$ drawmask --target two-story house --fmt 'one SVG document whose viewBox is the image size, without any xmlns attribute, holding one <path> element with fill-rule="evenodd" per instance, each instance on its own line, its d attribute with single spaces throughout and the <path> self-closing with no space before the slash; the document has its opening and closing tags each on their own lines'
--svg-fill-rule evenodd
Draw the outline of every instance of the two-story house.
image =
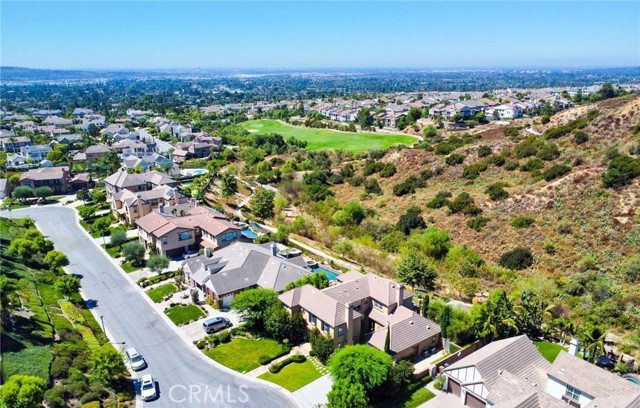
<svg viewBox="0 0 640 408">
<path fill-rule="evenodd" d="M 71 190 L 69 183 L 71 178 L 68 166 L 62 166 L 60 167 L 46 167 L 29 170 L 21 174 L 20 181 L 20 185 L 24 187 L 29 187 L 33 189 L 43 186 L 48 186 L 57 194 L 65 194 Z"/>
<path fill-rule="evenodd" d="M 305 268 L 303 258 L 285 258 L 278 255 L 275 243 L 260 245 L 244 242 L 235 242 L 229 246 L 213 251 L 207 248 L 204 255 L 187 259 L 182 264 L 186 282 L 212 300 L 221 302 L 223 306 L 228 306 L 235 295 L 241 291 L 257 287 L 271 289 L 277 292 L 282 292 L 288 284 L 312 273 Z"/>
<path fill-rule="evenodd" d="M 108 200 L 113 200 L 114 194 L 125 189 L 134 192 L 138 192 L 150 190 L 156 186 L 165 185 L 173 187 L 176 185 L 176 181 L 166 174 L 156 171 L 151 171 L 139 174 L 131 174 L 122 168 L 117 171 L 106 178 L 105 183 L 106 191 Z"/>
<path fill-rule="evenodd" d="M 167 256 L 176 256 L 184 253 L 202 248 L 217 249 L 228 245 L 237 240 L 243 239 L 242 229 L 229 221 L 225 215 L 208 208 L 196 206 L 191 202 L 185 204 L 160 206 L 155 210 L 134 221 L 138 228 L 140 241 L 144 244 L 147 250 Z"/>
<path fill-rule="evenodd" d="M 527 408 L 601 408 L 605 407 L 628 408 L 636 408 L 640 406 L 640 388 L 618 376 L 564 351 L 551 363 L 544 358 L 526 335 L 494 341 L 444 369 L 445 389 L 460 398 L 461 404 L 474 408 L 494 407 Z M 577 348 L 572 348 L 572 353 L 576 352 Z"/>
<path fill-rule="evenodd" d="M 25 146 L 20 148 L 20 155 L 35 162 L 39 162 L 47 158 L 47 154 L 53 149 L 48 145 L 33 145 L 29 146 Z"/>
<path fill-rule="evenodd" d="M 117 218 L 125 222 L 130 225 L 134 224 L 136 220 L 150 213 L 154 210 L 165 205 L 176 205 L 188 202 L 188 198 L 181 194 L 176 188 L 165 185 L 160 185 L 146 191 L 135 192 L 125 189 L 114 194 L 112 204 L 113 211 Z"/>
<path fill-rule="evenodd" d="M 92 145 L 85 148 L 84 152 L 80 152 L 74 155 L 71 161 L 75 163 L 86 162 L 95 162 L 102 158 L 106 154 L 112 149 L 108 146 L 104 145 Z"/>
<path fill-rule="evenodd" d="M 182 163 L 186 160 L 196 158 L 205 158 L 210 156 L 213 151 L 220 151 L 222 148 L 222 139 L 217 137 L 211 137 L 204 133 L 196 135 L 192 141 L 177 143 L 173 155 L 174 162 L 178 163 Z"/>
<path fill-rule="evenodd" d="M 353 272 L 338 276 L 339 284 L 320 290 L 310 285 L 306 285 L 281 294 L 280 299 L 290 313 L 302 313 L 308 323 L 309 329 L 317 328 L 334 339 L 336 346 L 365 342 L 381 350 L 385 350 L 386 337 L 388 332 L 390 340 L 389 352 L 396 361 L 407 358 L 414 358 L 426 351 L 440 346 L 440 327 L 435 323 L 419 315 L 413 310 L 412 295 L 404 289 L 403 285 L 373 274 L 364 275 Z"/>
<path fill-rule="evenodd" d="M 122 139 L 112 145 L 112 149 L 119 154 L 126 154 L 135 155 L 139 157 L 145 154 L 148 150 L 147 144 L 136 140 L 126 139 Z"/>
</svg>

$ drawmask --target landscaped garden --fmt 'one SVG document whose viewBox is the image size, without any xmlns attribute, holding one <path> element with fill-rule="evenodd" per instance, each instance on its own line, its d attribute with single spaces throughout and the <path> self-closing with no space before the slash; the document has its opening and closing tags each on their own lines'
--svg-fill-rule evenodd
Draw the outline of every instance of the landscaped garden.
<svg viewBox="0 0 640 408">
<path fill-rule="evenodd" d="M 262 374 L 259 378 L 275 383 L 292 392 L 314 381 L 322 376 L 322 375 L 309 359 L 301 363 L 292 363 L 281 369 L 281 371 L 276 374 L 269 372 Z"/>
<path fill-rule="evenodd" d="M 533 343 L 545 359 L 552 363 L 556 358 L 561 351 L 566 350 L 566 348 L 559 344 L 548 341 L 534 341 Z"/>
<path fill-rule="evenodd" d="M 253 339 L 237 337 L 228 343 L 220 345 L 205 352 L 207 356 L 230 368 L 240 372 L 248 372 L 260 366 L 262 361 L 271 360 L 285 354 L 289 351 L 289 347 L 271 339 Z"/>
<path fill-rule="evenodd" d="M 31 219 L 0 219 L 0 254 L 3 267 L 2 286 L 3 296 L 9 301 L 4 310 L 13 326 L 0 337 L 2 365 L 0 379 L 3 384 L 3 397 L 10 398 L 20 395 L 21 406 L 41 406 L 43 402 L 50 408 L 93 403 L 97 406 L 112 406 L 117 398 L 122 407 L 135 398 L 135 393 L 120 355 L 109 342 L 79 293 L 80 281 L 76 276 L 65 274 L 61 267 L 68 265 L 68 260 L 65 255 L 55 250 L 52 242 L 44 237 L 35 227 Z"/>
<path fill-rule="evenodd" d="M 400 144 L 411 145 L 418 141 L 416 137 L 398 134 L 340 132 L 335 130 L 316 128 L 309 128 L 298 126 L 291 126 L 275 120 L 264 119 L 248 121 L 241 124 L 244 128 L 250 132 L 263 135 L 275 133 L 282 135 L 285 139 L 292 137 L 307 142 L 307 150 L 320 150 L 324 149 L 335 150 L 339 149 L 356 153 L 363 152 L 369 150 L 376 150 L 385 149 L 392 146 Z"/>
<path fill-rule="evenodd" d="M 149 297 L 156 303 L 163 302 L 164 298 L 177 292 L 178 288 L 172 283 L 168 283 L 159 286 L 155 288 L 151 289 L 146 292 Z"/>
<path fill-rule="evenodd" d="M 205 317 L 205 313 L 198 306 L 191 304 L 186 305 L 176 305 L 169 308 L 165 310 L 165 313 L 169 318 L 172 322 L 178 326 L 184 325 L 199 319 Z"/>
</svg>

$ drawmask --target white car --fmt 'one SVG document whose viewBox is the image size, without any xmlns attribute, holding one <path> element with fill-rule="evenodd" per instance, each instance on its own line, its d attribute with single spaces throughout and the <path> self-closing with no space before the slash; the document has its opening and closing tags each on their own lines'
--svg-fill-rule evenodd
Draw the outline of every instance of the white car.
<svg viewBox="0 0 640 408">
<path fill-rule="evenodd" d="M 141 396 L 144 401 L 148 401 L 156 398 L 157 394 L 155 380 L 151 374 L 145 374 L 141 379 Z"/>
<path fill-rule="evenodd" d="M 147 365 L 143 357 L 139 354 L 135 348 L 131 347 L 126 350 L 126 355 L 131 365 L 132 370 L 137 371 L 144 369 Z"/>
</svg>

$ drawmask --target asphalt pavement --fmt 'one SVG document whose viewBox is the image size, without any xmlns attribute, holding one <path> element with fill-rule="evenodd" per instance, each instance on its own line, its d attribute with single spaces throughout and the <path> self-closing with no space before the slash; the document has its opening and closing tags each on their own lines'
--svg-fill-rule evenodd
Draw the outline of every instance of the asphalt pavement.
<svg viewBox="0 0 640 408">
<path fill-rule="evenodd" d="M 136 373 L 139 377 L 150 372 L 158 382 L 159 399 L 144 404 L 150 407 L 228 407 L 233 406 L 274 408 L 297 407 L 292 394 L 260 381 L 235 372 L 212 361 L 182 339 L 163 316 L 158 315 L 136 287 L 114 265 L 109 257 L 93 243 L 91 239 L 77 223 L 76 212 L 70 208 L 49 206 L 31 208 L 0 213 L 4 217 L 10 216 L 14 218 L 28 216 L 34 219 L 41 232 L 55 242 L 55 248 L 68 256 L 70 263 L 66 270 L 81 277 L 82 290 L 90 305 L 94 302 L 98 317 L 102 315 L 106 329 L 113 342 L 126 342 L 126 347 L 135 347 L 148 363 L 148 368 Z"/>
</svg>

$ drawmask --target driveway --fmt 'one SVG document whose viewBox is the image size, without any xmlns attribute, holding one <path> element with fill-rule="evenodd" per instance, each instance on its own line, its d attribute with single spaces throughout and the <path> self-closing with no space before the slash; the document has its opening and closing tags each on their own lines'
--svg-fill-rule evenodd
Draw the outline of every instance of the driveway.
<svg viewBox="0 0 640 408">
<path fill-rule="evenodd" d="M 11 211 L 10 217 L 32 217 L 43 234 L 53 240 L 57 249 L 65 253 L 69 259 L 68 272 L 81 276 L 82 290 L 84 297 L 91 300 L 98 315 L 102 316 L 109 337 L 116 342 L 125 341 L 127 347 L 134 346 L 147 360 L 148 368 L 137 373 L 138 377 L 151 372 L 158 382 L 160 398 L 144 405 L 151 407 L 225 407 L 234 405 L 252 407 L 293 407 L 297 405 L 291 393 L 272 385 L 237 373 L 210 360 L 189 343 L 184 334 L 174 329 L 166 317 L 156 312 L 145 295 L 114 265 L 110 257 L 93 243 L 91 239 L 77 223 L 76 213 L 73 209 L 62 207 L 39 207 Z M 1 216 L 9 216 L 8 212 L 1 212 Z"/>
<path fill-rule="evenodd" d="M 330 374 L 327 374 L 294 392 L 296 397 L 305 408 L 313 408 L 319 406 L 323 406 L 328 403 L 327 395 L 332 386 L 332 380 Z"/>
<path fill-rule="evenodd" d="M 461 402 L 461 398 L 450 393 L 439 393 L 438 395 L 425 403 L 425 404 L 419 406 L 419 408 L 466 408 Z"/>
<path fill-rule="evenodd" d="M 190 341 L 195 341 L 201 339 L 207 335 L 202 326 L 202 323 L 206 320 L 215 317 L 225 317 L 229 319 L 233 325 L 232 327 L 237 327 L 240 322 L 240 316 L 236 312 L 232 311 L 225 312 L 215 309 L 211 312 L 204 318 L 190 324 L 181 327 Z"/>
</svg>

